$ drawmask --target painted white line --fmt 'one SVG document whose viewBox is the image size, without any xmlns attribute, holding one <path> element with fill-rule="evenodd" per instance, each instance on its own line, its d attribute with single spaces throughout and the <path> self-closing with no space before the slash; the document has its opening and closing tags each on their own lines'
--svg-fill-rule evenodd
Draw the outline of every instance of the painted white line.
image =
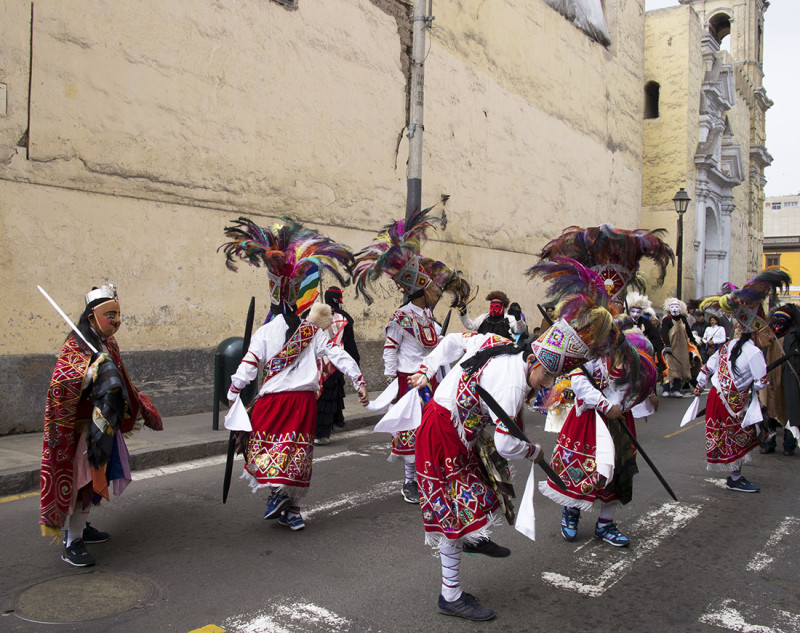
<svg viewBox="0 0 800 633">
<path fill-rule="evenodd" d="M 705 624 L 718 627 L 728 631 L 735 631 L 741 633 L 796 633 L 800 628 L 800 615 L 772 608 L 746 605 L 731 599 L 724 599 L 717 608 L 699 617 L 699 621 Z M 751 624 L 748 620 L 754 619 L 771 622 L 767 625 Z"/>
<path fill-rule="evenodd" d="M 399 496 L 401 488 L 399 481 L 395 481 L 383 482 L 375 485 L 367 491 L 356 493 L 346 493 L 328 501 L 310 507 L 302 511 L 303 517 L 307 519 L 317 514 L 325 514 L 331 516 L 335 515 L 343 511 L 355 508 L 367 504 L 376 500 L 383 499 L 395 494 Z"/>
<path fill-rule="evenodd" d="M 577 551 L 586 550 L 578 558 L 575 565 L 576 570 L 572 577 L 556 572 L 543 572 L 542 577 L 545 582 L 555 587 L 580 593 L 592 597 L 599 597 L 623 578 L 633 567 L 636 561 L 650 554 L 664 541 L 675 534 L 693 519 L 699 515 L 701 506 L 670 502 L 641 517 L 629 527 L 622 530 L 636 542 L 633 547 L 624 550 L 612 547 L 595 540 L 580 547 Z M 591 530 L 593 524 L 586 520 Z"/>
<path fill-rule="evenodd" d="M 720 488 L 726 488 L 726 484 L 727 478 L 723 479 L 717 478 L 706 478 L 702 481 L 704 481 Z"/>
<path fill-rule="evenodd" d="M 774 557 L 766 553 L 768 551 L 774 554 L 778 554 L 781 550 L 785 550 L 788 546 L 784 546 L 781 542 L 794 531 L 800 530 L 800 519 L 793 517 L 786 517 L 780 524 L 776 530 L 770 536 L 761 551 L 757 553 L 746 568 L 748 572 L 759 573 L 763 573 L 771 566 L 774 561 Z"/>
<path fill-rule="evenodd" d="M 223 622 L 223 626 L 228 633 L 299 633 L 305 631 L 328 631 L 334 633 L 345 633 L 352 630 L 353 622 L 327 609 L 311 603 L 295 602 L 277 602 L 271 608 L 251 616 L 236 616 Z"/>
</svg>

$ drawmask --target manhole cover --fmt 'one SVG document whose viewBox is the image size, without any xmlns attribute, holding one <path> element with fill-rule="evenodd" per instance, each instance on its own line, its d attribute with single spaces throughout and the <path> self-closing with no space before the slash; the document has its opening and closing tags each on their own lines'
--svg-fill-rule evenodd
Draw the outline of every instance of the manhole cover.
<svg viewBox="0 0 800 633">
<path fill-rule="evenodd" d="M 44 623 L 63 623 L 95 619 L 118 614 L 144 605 L 154 592 L 150 583 L 142 579 L 124 575 L 98 572 L 91 572 L 52 579 L 27 588 L 18 595 L 13 613 L 22 619 Z"/>
</svg>

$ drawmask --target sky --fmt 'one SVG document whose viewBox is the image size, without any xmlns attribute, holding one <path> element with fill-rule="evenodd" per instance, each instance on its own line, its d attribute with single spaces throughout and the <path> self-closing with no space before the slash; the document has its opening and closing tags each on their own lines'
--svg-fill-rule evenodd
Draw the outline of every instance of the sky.
<svg viewBox="0 0 800 633">
<path fill-rule="evenodd" d="M 765 189 L 766 197 L 800 193 L 800 129 L 794 111 L 800 103 L 800 87 L 797 80 L 798 74 L 797 64 L 800 59 L 800 40 L 797 36 L 796 26 L 800 20 L 800 2 L 796 0 L 772 0 L 765 14 L 764 29 L 764 86 L 767 95 L 775 104 L 766 112 L 767 151 L 773 156 L 773 162 L 765 171 L 767 182 Z M 645 10 L 679 6 L 678 0 L 645 0 Z"/>
</svg>

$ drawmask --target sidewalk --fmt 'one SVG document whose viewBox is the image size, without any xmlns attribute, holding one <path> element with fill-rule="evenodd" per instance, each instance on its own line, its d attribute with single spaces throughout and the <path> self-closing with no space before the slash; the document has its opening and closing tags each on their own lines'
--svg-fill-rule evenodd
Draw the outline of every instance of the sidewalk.
<svg viewBox="0 0 800 633">
<path fill-rule="evenodd" d="M 156 432 L 146 428 L 136 432 L 126 441 L 131 457 L 130 464 L 131 470 L 139 470 L 218 455 L 226 454 L 229 432 L 223 428 L 225 410 L 220 412 L 219 431 L 212 430 L 213 412 L 164 418 L 164 431 Z M 42 434 L 38 432 L 0 437 L 0 497 L 39 490 L 39 474 L 42 446 Z M 334 433 L 356 429 L 377 423 L 381 415 L 368 411 L 358 404 L 355 393 L 345 396 L 345 428 L 334 428 Z M 378 396 L 380 392 L 370 392 L 370 400 Z"/>
</svg>

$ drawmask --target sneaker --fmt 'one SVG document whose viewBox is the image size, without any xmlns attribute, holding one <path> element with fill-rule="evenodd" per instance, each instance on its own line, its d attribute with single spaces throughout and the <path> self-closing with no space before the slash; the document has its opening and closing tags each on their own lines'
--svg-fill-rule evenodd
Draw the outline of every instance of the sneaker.
<svg viewBox="0 0 800 633">
<path fill-rule="evenodd" d="M 278 519 L 277 523 L 282 526 L 289 527 L 292 531 L 296 531 L 304 529 L 305 523 L 300 513 L 293 513 L 283 512 Z"/>
<path fill-rule="evenodd" d="M 96 561 L 88 552 L 82 539 L 74 539 L 70 545 L 64 549 L 64 552 L 61 557 L 62 560 L 76 567 L 81 567 L 94 565 Z"/>
<path fill-rule="evenodd" d="M 776 446 L 771 444 L 762 444 L 760 449 L 760 453 L 763 454 L 771 454 L 775 453 L 776 449 Z"/>
<path fill-rule="evenodd" d="M 82 534 L 82 539 L 85 544 L 95 544 L 107 542 L 111 536 L 108 533 L 100 531 L 95 528 L 89 523 L 87 522 Z"/>
<path fill-rule="evenodd" d="M 330 439 L 329 437 L 326 437 L 322 438 L 315 438 L 313 442 L 314 445 L 322 446 L 330 444 Z"/>
<path fill-rule="evenodd" d="M 729 476 L 726 481 L 726 488 L 730 490 L 751 493 L 757 493 L 760 491 L 760 487 L 751 483 L 745 478 L 741 476 L 738 480 L 734 480 Z"/>
<path fill-rule="evenodd" d="M 477 598 L 465 592 L 456 600 L 451 602 L 446 601 L 442 595 L 439 596 L 438 603 L 438 608 L 439 612 L 446 615 L 459 617 L 475 621 L 485 621 L 495 618 L 495 611 L 481 605 Z"/>
<path fill-rule="evenodd" d="M 510 556 L 510 549 L 499 545 L 487 538 L 486 538 L 474 543 L 463 543 L 463 552 L 473 554 L 481 554 L 495 558 L 502 558 Z"/>
<path fill-rule="evenodd" d="M 571 508 L 565 506 L 562 511 L 561 526 L 561 533 L 564 539 L 571 542 L 575 540 L 577 533 L 577 529 L 580 516 L 580 510 L 576 508 Z"/>
<path fill-rule="evenodd" d="M 280 515 L 281 512 L 290 501 L 288 494 L 273 492 L 267 500 L 266 506 L 266 510 L 264 515 L 264 519 L 277 519 Z"/>
<path fill-rule="evenodd" d="M 616 547 L 627 547 L 630 543 L 629 539 L 620 533 L 614 522 L 603 523 L 597 522 L 595 530 L 595 538 L 599 539 Z"/>
<path fill-rule="evenodd" d="M 402 487 L 402 495 L 404 500 L 409 503 L 414 504 L 419 504 L 419 492 L 418 487 L 416 481 L 406 481 Z"/>
</svg>

